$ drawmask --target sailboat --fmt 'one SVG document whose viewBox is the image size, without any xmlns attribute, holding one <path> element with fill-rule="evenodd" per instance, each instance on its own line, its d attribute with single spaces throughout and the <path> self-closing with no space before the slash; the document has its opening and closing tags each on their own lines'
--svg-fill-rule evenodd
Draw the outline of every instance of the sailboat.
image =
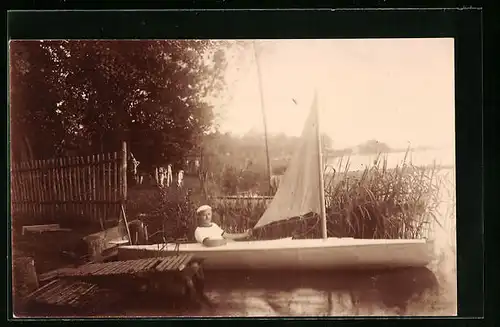
<svg viewBox="0 0 500 327">
<path fill-rule="evenodd" d="M 118 247 L 118 256 L 120 260 L 125 260 L 159 256 L 174 255 L 178 253 L 190 253 L 204 260 L 204 268 L 211 270 L 309 269 L 314 270 L 326 269 L 377 268 L 424 267 L 430 263 L 433 258 L 433 242 L 423 239 L 364 239 L 328 237 L 326 221 L 323 169 L 320 134 L 318 101 L 316 93 L 296 151 L 290 162 L 277 191 L 266 211 L 254 227 L 254 229 L 261 228 L 272 223 L 311 213 L 319 214 L 321 218 L 322 239 L 297 239 L 287 238 L 272 240 L 229 242 L 225 245 L 217 247 L 207 247 L 199 243 L 177 244 L 126 245 Z"/>
</svg>

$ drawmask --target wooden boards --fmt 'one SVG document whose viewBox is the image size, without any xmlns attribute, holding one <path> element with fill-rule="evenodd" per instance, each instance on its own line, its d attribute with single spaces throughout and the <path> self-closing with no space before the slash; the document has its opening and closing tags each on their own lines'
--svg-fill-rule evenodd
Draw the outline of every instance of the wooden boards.
<svg viewBox="0 0 500 327">
<path fill-rule="evenodd" d="M 29 301 L 33 304 L 37 303 L 38 304 L 65 307 L 82 308 L 86 307 L 91 308 L 97 308 L 118 300 L 118 295 L 112 296 L 114 293 L 110 290 L 104 289 L 94 284 L 82 281 L 78 281 L 61 279 L 57 279 L 34 291 L 29 297 Z M 107 296 L 102 296 L 105 292 Z"/>
<path fill-rule="evenodd" d="M 182 254 L 177 256 L 161 257 L 133 260 L 119 261 L 100 263 L 90 263 L 77 268 L 60 270 L 53 273 L 59 277 L 77 277 L 100 276 L 127 275 L 148 272 L 158 272 L 181 271 L 183 270 L 193 257 L 191 254 Z"/>
<path fill-rule="evenodd" d="M 44 225 L 33 225 L 23 226 L 22 229 L 22 235 L 25 235 L 27 231 L 28 232 L 32 232 L 39 233 L 57 231 L 71 231 L 71 229 L 65 228 L 61 228 L 59 224 L 46 224 Z"/>
</svg>

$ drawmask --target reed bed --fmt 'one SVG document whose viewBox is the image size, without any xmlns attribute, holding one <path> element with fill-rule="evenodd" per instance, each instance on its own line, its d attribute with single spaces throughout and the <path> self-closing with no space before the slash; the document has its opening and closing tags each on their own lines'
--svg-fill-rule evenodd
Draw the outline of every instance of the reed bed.
<svg viewBox="0 0 500 327">
<path fill-rule="evenodd" d="M 432 220 L 436 219 L 436 213 L 439 202 L 439 181 L 435 178 L 439 168 L 435 166 L 427 167 L 416 167 L 405 161 L 393 169 L 388 169 L 386 158 L 379 158 L 374 165 L 357 172 L 350 172 L 348 162 L 342 171 L 335 170 L 325 178 L 325 193 L 328 235 L 338 237 L 407 239 L 416 238 L 427 237 Z M 295 217 L 286 221 L 276 222 L 256 231 L 254 237 L 258 239 L 271 239 L 292 236 L 296 238 L 321 238 L 321 232 L 318 215 L 311 214 L 303 217 Z M 239 231 L 253 226 L 258 220 L 265 210 L 265 203 L 252 203 L 254 204 L 218 203 L 214 209 L 222 216 L 221 223 L 226 229 Z"/>
<path fill-rule="evenodd" d="M 349 172 L 349 162 L 336 168 L 328 167 L 325 177 L 325 190 L 328 236 L 338 237 L 407 239 L 428 237 L 432 221 L 437 221 L 437 209 L 440 203 L 439 195 L 440 183 L 438 176 L 439 166 L 416 167 L 405 160 L 395 168 L 387 169 L 387 159 L 380 156 L 375 163 L 361 171 Z M 180 238 L 193 241 L 193 231 L 196 226 L 195 211 L 198 205 L 208 203 L 213 207 L 215 221 L 228 232 L 240 232 L 254 226 L 266 209 L 268 202 L 259 198 L 250 198 L 227 201 L 213 197 L 205 200 L 196 199 L 188 194 L 173 193 L 169 190 L 160 190 L 159 202 L 149 215 L 157 219 L 151 219 L 149 230 L 170 238 Z M 286 237 L 303 238 L 321 238 L 320 217 L 314 213 L 301 217 L 294 217 L 285 221 L 276 222 L 254 231 L 253 239 L 260 240 Z"/>
<path fill-rule="evenodd" d="M 437 166 L 427 167 L 417 167 L 405 162 L 391 170 L 387 168 L 387 160 L 379 158 L 372 167 L 368 167 L 358 176 L 349 177 L 347 167 L 337 183 L 333 179 L 326 189 L 326 197 L 329 203 L 327 210 L 329 226 L 333 235 L 361 238 L 422 238 L 427 236 L 432 220 L 436 220 L 436 214 L 439 203 L 439 185 L 435 177 L 438 170 Z"/>
</svg>

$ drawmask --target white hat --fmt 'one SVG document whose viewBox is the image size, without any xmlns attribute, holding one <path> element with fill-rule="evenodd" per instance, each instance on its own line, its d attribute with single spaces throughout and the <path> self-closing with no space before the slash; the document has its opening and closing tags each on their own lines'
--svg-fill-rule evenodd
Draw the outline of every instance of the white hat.
<svg viewBox="0 0 500 327">
<path fill-rule="evenodd" d="M 203 205 L 199 207 L 196 211 L 197 214 L 204 212 L 208 210 L 209 210 L 213 209 L 208 205 Z"/>
</svg>

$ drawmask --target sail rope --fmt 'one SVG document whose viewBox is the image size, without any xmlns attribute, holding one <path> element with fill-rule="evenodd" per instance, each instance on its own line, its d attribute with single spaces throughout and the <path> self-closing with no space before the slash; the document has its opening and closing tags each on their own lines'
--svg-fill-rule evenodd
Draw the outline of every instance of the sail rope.
<svg viewBox="0 0 500 327">
<path fill-rule="evenodd" d="M 320 221 L 320 217 L 316 215 L 315 216 L 307 217 L 301 216 L 301 221 L 303 218 L 303 221 L 306 220 L 310 219 L 314 217 L 316 218 L 316 220 L 313 226 L 306 231 L 302 233 L 298 233 L 296 232 L 300 227 L 301 226 L 297 226 L 295 230 L 292 234 L 292 237 L 298 239 L 308 234 L 316 228 L 317 228 Z M 299 234 L 299 237 L 295 237 L 294 234 L 296 235 Z"/>
</svg>

